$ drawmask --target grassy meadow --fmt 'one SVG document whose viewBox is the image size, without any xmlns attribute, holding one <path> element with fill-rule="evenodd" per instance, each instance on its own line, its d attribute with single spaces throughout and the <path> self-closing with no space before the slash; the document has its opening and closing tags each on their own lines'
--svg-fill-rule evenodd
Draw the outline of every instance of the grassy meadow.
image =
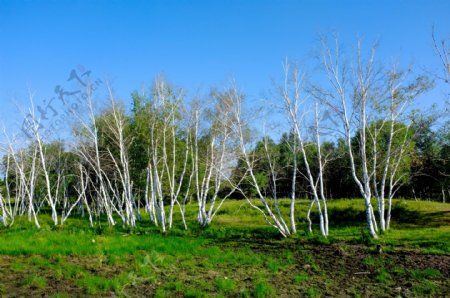
<svg viewBox="0 0 450 298">
<path fill-rule="evenodd" d="M 5 297 L 144 297 L 397 297 L 445 297 L 450 295 L 450 204 L 421 201 L 396 200 L 393 207 L 393 220 L 390 231 L 381 235 L 379 240 L 371 240 L 365 229 L 363 200 L 334 200 L 329 202 L 330 235 L 327 239 L 320 236 L 316 226 L 313 234 L 308 234 L 305 216 L 308 205 L 306 199 L 297 202 L 298 235 L 284 240 L 275 230 L 266 224 L 261 214 L 244 201 L 227 200 L 209 228 L 202 229 L 195 224 L 196 206 L 192 203 L 186 211 L 189 227 L 186 232 L 180 224 L 164 235 L 143 214 L 143 221 L 134 230 L 119 226 L 109 227 L 104 221 L 93 228 L 89 227 L 87 218 L 72 217 L 62 226 L 53 226 L 49 215 L 39 215 L 42 228 L 38 230 L 24 218 L 18 218 L 12 227 L 0 229 L 0 296 Z M 288 214 L 289 201 L 282 201 L 283 210 Z M 175 222 L 182 223 L 177 216 Z"/>
</svg>

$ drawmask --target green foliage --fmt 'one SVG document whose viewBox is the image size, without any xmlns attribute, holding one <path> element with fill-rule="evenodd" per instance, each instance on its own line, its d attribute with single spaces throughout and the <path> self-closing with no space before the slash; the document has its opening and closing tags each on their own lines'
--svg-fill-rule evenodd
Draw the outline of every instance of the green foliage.
<svg viewBox="0 0 450 298">
<path fill-rule="evenodd" d="M 262 282 L 257 283 L 255 288 L 255 292 L 254 293 L 255 297 L 260 298 L 272 297 L 276 295 L 276 290 L 265 282 L 264 281 L 260 281 Z"/>
<path fill-rule="evenodd" d="M 413 287 L 412 291 L 416 296 L 421 297 L 427 296 L 429 295 L 433 296 L 442 292 L 439 286 L 430 281 L 425 281 L 423 282 L 418 284 Z"/>
<path fill-rule="evenodd" d="M 372 256 L 369 256 L 363 259 L 363 264 L 364 264 L 369 267 L 377 267 L 383 265 L 383 259 L 379 257 L 376 258 Z"/>
<path fill-rule="evenodd" d="M 68 298 L 70 297 L 69 294 L 65 293 L 57 293 L 51 296 L 53 298 Z"/>
<path fill-rule="evenodd" d="M 271 258 L 268 261 L 267 265 L 268 269 L 272 272 L 278 272 L 281 268 L 282 266 L 279 261 Z"/>
<path fill-rule="evenodd" d="M 379 270 L 376 276 L 376 280 L 380 283 L 389 284 L 391 284 L 392 280 L 392 278 L 390 274 L 386 269 L 383 268 Z"/>
<path fill-rule="evenodd" d="M 233 280 L 226 277 L 224 278 L 217 278 L 215 282 L 216 286 L 219 291 L 224 293 L 225 294 L 229 294 L 236 290 L 236 285 L 234 281 Z"/>
<path fill-rule="evenodd" d="M 415 146 L 414 138 L 414 130 L 403 123 L 399 122 L 393 123 L 389 121 L 385 122 L 380 120 L 372 123 L 369 125 L 367 134 L 371 136 L 366 142 L 366 151 L 368 163 L 368 171 L 373 172 L 373 160 L 375 156 L 378 163 L 375 173 L 377 177 L 382 178 L 386 159 L 387 161 L 391 128 L 394 133 L 392 139 L 392 143 L 389 158 L 388 175 L 395 171 L 394 181 L 398 179 L 403 183 L 407 183 L 410 179 L 412 158 Z M 360 144 L 360 135 L 358 131 L 352 139 L 352 146 L 354 146 L 354 152 L 359 152 Z M 356 155 L 356 163 L 360 165 L 361 161 L 359 155 Z M 357 169 L 361 169 L 361 166 L 357 166 Z M 359 175 L 363 174 L 359 171 Z"/>
<path fill-rule="evenodd" d="M 122 288 L 128 281 L 128 274 L 124 272 L 121 274 L 112 278 L 95 275 L 85 272 L 77 281 L 78 285 L 86 289 L 87 294 L 92 295 L 97 295 L 105 293 L 112 291 L 120 293 Z"/>
<path fill-rule="evenodd" d="M 294 282 L 298 284 L 301 284 L 309 280 L 309 275 L 305 273 L 299 273 L 301 274 L 297 274 L 294 279 Z"/>
<path fill-rule="evenodd" d="M 426 268 L 428 269 L 419 270 L 421 269 L 411 270 L 409 272 L 411 276 L 411 277 L 417 280 L 428 279 L 438 278 L 442 277 L 442 273 L 438 270 L 433 268 Z"/>
<path fill-rule="evenodd" d="M 39 276 L 32 274 L 33 275 L 29 275 L 24 278 L 23 283 L 25 286 L 38 289 L 42 289 L 46 287 L 47 285 L 47 281 L 45 277 Z"/>
<path fill-rule="evenodd" d="M 320 295 L 320 290 L 318 290 L 318 289 L 314 287 L 312 287 L 308 288 L 305 292 L 305 294 L 307 297 L 311 297 L 311 298 L 315 297 L 319 297 Z"/>
<path fill-rule="evenodd" d="M 415 137 L 416 146 L 412 162 L 412 172 L 416 173 L 413 177 L 410 185 L 414 190 L 413 195 L 417 197 L 442 200 L 442 189 L 448 189 L 450 185 L 450 177 L 448 174 L 450 170 L 450 164 L 449 160 L 450 152 L 450 122 L 448 119 L 438 129 L 434 129 L 437 125 L 437 116 L 441 112 L 434 109 L 430 115 L 426 115 L 416 112 L 413 116 L 413 127 L 416 132 Z"/>
</svg>

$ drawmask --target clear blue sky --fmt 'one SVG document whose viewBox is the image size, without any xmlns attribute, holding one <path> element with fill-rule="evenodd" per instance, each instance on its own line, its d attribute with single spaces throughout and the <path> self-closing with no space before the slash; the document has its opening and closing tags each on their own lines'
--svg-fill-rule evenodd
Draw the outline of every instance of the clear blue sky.
<svg viewBox="0 0 450 298">
<path fill-rule="evenodd" d="M 351 42 L 357 35 L 369 40 L 379 39 L 382 59 L 400 58 L 405 63 L 413 62 L 416 66 L 434 69 L 438 64 L 432 48 L 430 34 L 433 23 L 440 35 L 449 37 L 450 31 L 450 1 L 361 1 L 175 1 L 38 1 L 0 0 L 0 122 L 10 126 L 14 123 L 19 124 L 21 119 L 13 102 L 26 102 L 27 87 L 36 92 L 36 102 L 52 97 L 55 85 L 65 81 L 71 69 L 80 64 L 93 71 L 93 76 L 112 80 L 117 95 L 129 103 L 129 94 L 143 85 L 148 85 L 157 73 L 164 72 L 171 82 L 195 92 L 199 90 L 206 91 L 211 85 L 223 85 L 231 75 L 235 77 L 242 88 L 251 97 L 257 97 L 270 87 L 272 77 L 280 76 L 281 62 L 286 56 L 297 60 L 307 58 L 314 46 L 318 34 L 333 30 L 339 32 L 343 43 Z M 440 100 L 435 92 L 425 100 L 436 102 Z"/>
</svg>

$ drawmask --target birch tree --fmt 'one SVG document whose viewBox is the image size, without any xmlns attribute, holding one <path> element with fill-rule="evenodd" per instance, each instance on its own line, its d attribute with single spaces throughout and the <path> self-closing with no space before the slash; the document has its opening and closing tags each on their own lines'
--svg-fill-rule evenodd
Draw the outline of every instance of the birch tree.
<svg viewBox="0 0 450 298">
<path fill-rule="evenodd" d="M 44 141 L 40 133 L 40 122 L 41 120 L 37 118 L 33 100 L 33 96 L 30 92 L 29 96 L 30 102 L 30 107 L 28 115 L 29 117 L 31 128 L 30 132 L 32 132 L 31 139 L 31 145 L 36 148 L 37 154 L 39 157 L 39 168 L 44 178 L 45 189 L 46 191 L 45 200 L 48 204 L 51 209 L 51 213 L 52 219 L 55 225 L 59 224 L 58 223 L 58 215 L 56 207 L 57 203 L 57 197 L 54 196 L 50 179 L 48 160 L 46 156 L 46 150 L 45 146 Z M 33 181 L 39 177 L 33 175 Z M 35 161 L 33 157 L 33 165 Z M 33 166 L 34 169 L 37 167 Z"/>
<path fill-rule="evenodd" d="M 113 95 L 110 87 L 108 87 L 110 102 L 111 114 L 107 121 L 106 126 L 109 131 L 112 144 L 118 152 L 118 157 L 112 152 L 112 148 L 107 148 L 108 153 L 114 165 L 120 187 L 116 187 L 112 191 L 118 205 L 118 209 L 121 214 L 125 224 L 134 227 L 136 224 L 136 219 L 139 215 L 139 210 L 137 209 L 133 195 L 133 183 L 130 176 L 129 155 L 128 151 L 131 140 L 125 135 L 125 131 L 127 123 L 124 111 L 119 107 Z M 124 212 L 121 210 L 125 209 Z"/>
<path fill-rule="evenodd" d="M 10 138 L 5 132 L 5 137 L 7 141 L 7 148 L 8 164 L 11 159 L 11 165 L 14 169 L 13 171 L 15 175 L 15 199 L 14 210 L 12 213 L 12 219 L 18 214 L 23 215 L 24 212 L 27 212 L 29 222 L 33 219 L 37 228 L 40 228 L 34 201 L 36 190 L 36 182 L 38 174 L 38 151 L 36 146 L 32 146 L 29 150 L 21 149 L 15 149 L 14 145 L 16 142 L 16 138 Z"/>
<path fill-rule="evenodd" d="M 307 181 L 313 197 L 313 201 L 317 206 L 321 233 L 324 237 L 328 235 L 328 223 L 327 202 L 324 191 L 324 181 L 323 176 L 325 163 L 321 150 L 319 106 L 317 102 L 308 101 L 308 96 L 305 91 L 301 75 L 297 67 L 293 66 L 286 61 L 284 65 L 284 84 L 278 90 L 284 104 L 284 111 L 289 120 L 291 128 L 295 133 L 299 148 L 305 167 L 303 176 Z M 313 130 L 314 140 L 312 143 L 316 148 L 316 154 L 318 169 L 318 173 L 313 173 L 306 151 L 307 142 L 305 134 L 304 127 L 307 127 L 306 123 L 306 118 L 312 111 L 314 114 L 314 121 Z M 307 107 L 310 105 L 314 106 L 314 111 Z M 310 210 L 309 209 L 308 214 L 309 217 Z M 314 205 L 311 202 L 311 207 Z M 291 208 L 291 213 L 294 211 Z"/>
<path fill-rule="evenodd" d="M 151 219 L 156 225 L 160 226 L 163 232 L 173 227 L 174 207 L 178 205 L 184 227 L 187 228 L 184 213 L 184 209 L 179 200 L 183 187 L 186 183 L 190 184 L 192 177 L 187 175 L 191 137 L 188 129 L 189 125 L 185 125 L 184 133 L 185 137 L 184 141 L 180 141 L 179 135 L 183 132 L 182 125 L 182 118 L 183 110 L 182 101 L 184 97 L 184 93 L 182 89 L 178 89 L 168 84 L 163 78 L 160 77 L 155 80 L 152 97 L 148 109 L 148 122 L 150 137 L 148 152 L 149 153 L 145 194 L 146 200 L 146 209 Z M 170 199 L 169 215 L 166 215 L 164 198 L 165 196 L 165 188 Z M 186 192 L 190 191 L 188 186 Z"/>
<path fill-rule="evenodd" d="M 79 170 L 79 176 L 78 178 L 79 182 L 77 188 L 76 186 L 76 191 L 78 195 L 76 201 L 69 207 L 67 212 L 65 212 L 61 219 L 61 224 L 62 226 L 72 213 L 73 209 L 81 203 L 85 205 L 88 213 L 89 221 L 91 227 L 95 226 L 94 225 L 92 217 L 91 209 L 87 199 L 87 188 L 90 182 L 89 180 L 89 176 L 86 172 L 86 170 L 80 162 L 78 166 Z"/>
<path fill-rule="evenodd" d="M 449 37 L 438 40 L 435 33 L 434 27 L 433 26 L 431 35 L 433 43 L 433 47 L 436 55 L 439 59 L 441 70 L 436 76 L 440 81 L 441 79 L 445 84 L 450 84 L 450 41 Z"/>
<path fill-rule="evenodd" d="M 232 84 L 230 88 L 227 91 L 229 98 L 233 103 L 232 113 L 233 117 L 232 128 L 233 133 L 238 139 L 238 145 L 240 158 L 245 166 L 246 175 L 248 175 L 251 184 L 255 190 L 258 198 L 263 207 L 261 208 L 254 204 L 251 199 L 246 196 L 244 191 L 240 190 L 250 205 L 261 213 L 269 225 L 275 228 L 285 237 L 292 235 L 293 231 L 284 218 L 284 216 L 281 212 L 276 198 L 274 198 L 273 208 L 262 191 L 255 172 L 255 156 L 251 154 L 251 144 L 248 132 L 249 122 L 250 118 L 247 118 L 244 112 L 244 96 L 240 94 L 235 84 Z M 234 185 L 239 189 L 239 186 Z"/>
<path fill-rule="evenodd" d="M 10 183 L 9 178 L 10 177 L 11 157 L 8 150 L 2 146 L 0 148 L 0 153 L 4 154 L 3 170 L 4 172 L 4 190 L 0 188 L 0 208 L 2 212 L 2 216 L 1 220 L 5 227 L 14 223 L 15 213 L 11 201 Z"/>
<path fill-rule="evenodd" d="M 231 175 L 231 169 L 235 162 L 236 144 L 232 129 L 233 113 L 233 107 L 234 103 L 227 92 L 220 92 L 216 90 L 211 92 L 212 106 L 201 108 L 199 104 L 195 103 L 193 107 L 193 143 L 192 154 L 193 166 L 196 194 L 198 205 L 198 214 L 197 219 L 201 226 L 205 226 L 209 225 L 226 199 L 235 192 L 235 187 L 232 187 L 228 193 L 218 201 L 220 192 L 225 181 L 230 181 Z M 208 119 L 203 121 L 205 125 L 203 135 L 199 129 L 201 123 L 201 119 Z M 200 138 L 203 146 L 198 143 Z"/>
<path fill-rule="evenodd" d="M 102 155 L 103 154 L 100 150 L 99 137 L 98 120 L 94 108 L 92 97 L 92 91 L 89 83 L 82 97 L 84 106 L 86 111 L 86 118 L 77 111 L 72 109 L 72 115 L 76 118 L 78 127 L 75 131 L 75 134 L 78 139 L 76 144 L 74 144 L 74 148 L 87 168 L 93 172 L 95 179 L 91 181 L 91 185 L 94 190 L 95 199 L 93 200 L 96 205 L 97 212 L 98 217 L 102 211 L 105 213 L 107 218 L 108 224 L 115 225 L 115 221 L 113 217 L 114 205 L 108 191 L 110 184 L 108 187 L 108 181 L 103 168 Z"/>
<path fill-rule="evenodd" d="M 377 238 L 376 225 L 376 221 L 373 208 L 371 201 L 372 193 L 371 182 L 368 164 L 369 162 L 366 150 L 367 140 L 368 114 L 371 97 L 373 91 L 379 78 L 379 72 L 375 64 L 376 45 L 372 47 L 367 58 L 363 58 L 362 46 L 360 41 L 358 41 L 355 56 L 355 61 L 351 63 L 342 60 L 339 44 L 336 38 L 333 49 L 329 44 L 327 40 L 323 37 L 322 42 L 322 66 L 330 87 L 322 90 L 325 101 L 334 112 L 343 125 L 343 134 L 347 146 L 351 173 L 354 181 L 365 203 L 366 216 L 366 220 L 369 233 L 373 238 Z M 358 134 L 359 138 L 359 152 L 355 153 L 353 144 L 352 143 L 352 134 L 355 130 Z M 355 161 L 355 155 L 356 153 L 362 164 L 357 168 Z"/>
<path fill-rule="evenodd" d="M 429 89 L 431 85 L 427 78 L 422 76 L 413 79 L 409 79 L 410 71 L 399 71 L 395 68 L 386 74 L 386 80 L 387 90 L 386 99 L 382 97 L 378 100 L 374 100 L 374 106 L 375 116 L 372 120 L 373 124 L 368 128 L 368 134 L 371 140 L 367 147 L 372 148 L 371 156 L 372 164 L 372 176 L 374 194 L 377 200 L 378 208 L 380 229 L 384 231 L 388 228 L 391 217 L 392 199 L 404 180 L 406 173 L 402 173 L 401 168 L 405 158 L 405 153 L 411 153 L 412 149 L 413 135 L 411 128 L 411 123 L 405 116 L 407 110 L 416 98 Z M 386 215 L 385 211 L 385 206 L 386 194 L 388 201 L 388 211 Z"/>
</svg>

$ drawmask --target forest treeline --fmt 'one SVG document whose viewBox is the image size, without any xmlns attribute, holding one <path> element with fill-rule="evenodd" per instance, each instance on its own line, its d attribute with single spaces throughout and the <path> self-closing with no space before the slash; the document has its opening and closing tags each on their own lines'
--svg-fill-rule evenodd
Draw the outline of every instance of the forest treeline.
<svg viewBox="0 0 450 298">
<path fill-rule="evenodd" d="M 270 94 L 262 101 L 249 100 L 233 81 L 226 88 L 213 88 L 207 95 L 193 99 L 187 98 L 185 90 L 158 76 L 146 92 L 134 92 L 131 96 L 132 107 L 114 97 L 111 87 L 106 84 L 109 95 L 100 104 L 92 99 L 93 90 L 88 83 L 83 95 L 75 94 L 62 100 L 65 105 L 76 100 L 84 108 L 70 110 L 72 134 L 65 139 L 49 140 L 42 135 L 37 112 L 32 104 L 30 138 L 23 138 L 5 133 L 7 143 L 2 145 L 4 178 L 0 183 L 0 205 L 3 225 L 12 225 L 16 216 L 26 216 L 39 227 L 39 213 L 43 210 L 50 212 L 55 225 L 63 224 L 74 212 L 87 217 L 93 226 L 99 221 L 134 226 L 140 221 L 148 219 L 164 231 L 172 229 L 174 212 L 180 212 L 183 226 L 187 228 L 184 212 L 187 204 L 196 204 L 198 208 L 197 222 L 203 226 L 210 225 L 225 199 L 241 199 L 258 209 L 267 222 L 285 236 L 295 234 L 298 215 L 294 212 L 297 198 L 307 198 L 311 201 L 308 221 L 312 207 L 317 209 L 321 235 L 328 236 L 327 200 L 343 198 L 362 198 L 365 203 L 368 230 L 373 237 L 390 227 L 392 198 L 397 197 L 445 201 L 450 199 L 449 176 L 450 136 L 448 110 L 438 110 L 423 103 L 418 110 L 415 102 L 434 87 L 433 78 L 395 65 L 382 65 L 376 58 L 376 47 L 363 51 L 359 42 L 356 51 L 345 57 L 336 44 L 323 39 L 321 59 L 317 61 L 320 72 L 311 78 L 297 65 L 288 61 L 283 64 L 283 78 L 270 89 Z M 290 214 L 282 214 L 278 203 L 281 198 L 290 199 Z"/>
</svg>

